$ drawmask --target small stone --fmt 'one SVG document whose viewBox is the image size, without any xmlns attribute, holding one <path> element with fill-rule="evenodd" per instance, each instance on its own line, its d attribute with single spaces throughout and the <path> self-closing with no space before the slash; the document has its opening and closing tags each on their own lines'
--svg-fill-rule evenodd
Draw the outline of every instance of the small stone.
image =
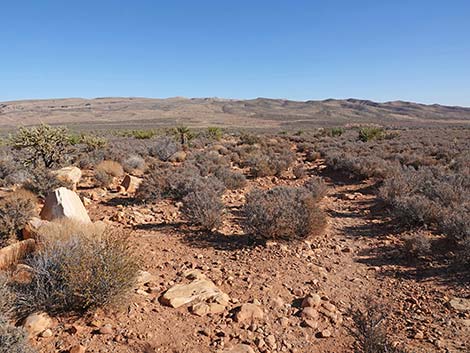
<svg viewBox="0 0 470 353">
<path fill-rule="evenodd" d="M 304 307 L 301 313 L 301 317 L 303 318 L 310 319 L 317 319 L 319 315 L 318 311 L 311 307 Z"/>
<path fill-rule="evenodd" d="M 449 303 L 452 308 L 459 311 L 470 311 L 470 299 L 462 298 L 454 297 L 456 298 L 451 299 Z"/>
<path fill-rule="evenodd" d="M 30 337 L 34 337 L 38 335 L 47 329 L 52 325 L 52 319 L 45 313 L 36 313 L 28 316 L 25 321 L 23 326 L 30 336 Z"/>
<path fill-rule="evenodd" d="M 418 340 L 424 339 L 424 333 L 420 331 L 417 331 L 414 336 L 414 339 L 420 339 Z"/>
<path fill-rule="evenodd" d="M 275 336 L 271 334 L 272 335 L 268 335 L 265 340 L 268 346 L 272 348 L 273 347 L 276 345 L 276 341 Z"/>
<path fill-rule="evenodd" d="M 321 298 L 318 294 L 315 294 L 308 296 L 305 298 L 303 300 L 301 304 L 302 307 L 311 307 L 315 308 L 319 306 L 321 302 Z"/>
<path fill-rule="evenodd" d="M 100 328 L 99 331 L 100 334 L 104 334 L 108 335 L 113 333 L 113 330 L 111 325 L 110 324 L 106 324 Z"/>
<path fill-rule="evenodd" d="M 320 333 L 320 337 L 322 338 L 326 338 L 331 337 L 332 334 L 330 330 L 328 329 L 324 329 L 326 330 L 322 330 Z"/>
<path fill-rule="evenodd" d="M 235 321 L 239 323 L 250 322 L 251 322 L 258 319 L 263 319 L 264 317 L 264 313 L 262 309 L 258 306 L 256 304 L 246 303 L 237 308 L 238 309 L 235 315 Z"/>
<path fill-rule="evenodd" d="M 243 344 L 239 344 L 224 350 L 223 353 L 255 353 L 255 352 L 249 345 Z"/>
<path fill-rule="evenodd" d="M 80 345 L 76 345 L 72 347 L 71 347 L 69 351 L 69 353 L 86 353 L 86 351 L 85 347 L 84 347 Z"/>
<path fill-rule="evenodd" d="M 318 327 L 318 322 L 314 320 L 308 319 L 304 319 L 302 323 L 302 326 L 307 327 L 314 329 L 317 329 Z"/>
<path fill-rule="evenodd" d="M 41 337 L 46 338 L 52 337 L 53 333 L 51 329 L 47 329 L 43 331 L 40 335 Z"/>
</svg>

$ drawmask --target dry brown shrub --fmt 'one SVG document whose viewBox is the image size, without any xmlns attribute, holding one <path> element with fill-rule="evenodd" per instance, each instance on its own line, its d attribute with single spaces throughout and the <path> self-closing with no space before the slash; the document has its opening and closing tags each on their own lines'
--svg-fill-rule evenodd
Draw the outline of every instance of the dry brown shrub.
<svg viewBox="0 0 470 353">
<path fill-rule="evenodd" d="M 0 247 L 4 245 L 16 235 L 18 231 L 24 228 L 24 227 L 30 219 L 36 215 L 36 209 L 37 199 L 34 194 L 29 191 L 22 189 L 20 189 L 11 193 L 1 200 L 0 201 Z"/>
<path fill-rule="evenodd" d="M 244 226 L 246 230 L 262 236 L 267 239 L 284 239 L 291 240 L 321 233 L 326 225 L 326 217 L 324 213 L 318 206 L 315 200 L 309 192 L 304 188 L 297 188 L 280 186 L 266 191 L 258 190 L 254 190 L 248 194 L 246 204 L 244 209 L 245 217 L 245 222 Z"/>
</svg>

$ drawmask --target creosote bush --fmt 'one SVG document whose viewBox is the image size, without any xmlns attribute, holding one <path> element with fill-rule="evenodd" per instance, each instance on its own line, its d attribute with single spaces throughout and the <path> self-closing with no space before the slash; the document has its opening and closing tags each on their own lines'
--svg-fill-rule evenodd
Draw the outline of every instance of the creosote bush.
<svg viewBox="0 0 470 353">
<path fill-rule="evenodd" d="M 0 247 L 8 244 L 8 241 L 15 237 L 18 232 L 22 229 L 32 217 L 36 215 L 36 205 L 37 201 L 35 195 L 26 190 L 20 189 L 9 194 L 0 200 Z"/>
<path fill-rule="evenodd" d="M 17 284 L 15 290 L 17 297 L 15 304 L 15 309 L 18 317 L 25 317 L 33 312 L 44 311 L 53 315 L 75 313 L 81 313 L 110 304 L 117 304 L 134 286 L 138 267 L 136 259 L 129 247 L 127 237 L 115 231 L 106 233 L 100 237 L 95 237 L 71 234 L 67 238 L 57 241 L 45 241 L 40 249 L 26 262 L 32 269 L 32 283 Z"/>
<path fill-rule="evenodd" d="M 303 186 L 310 194 L 314 199 L 315 201 L 319 201 L 320 200 L 326 195 L 327 191 L 327 186 L 321 177 L 315 176 L 311 176 L 303 185 Z"/>
<path fill-rule="evenodd" d="M 309 191 L 304 188 L 296 188 L 283 186 L 279 186 L 266 191 L 258 190 L 254 190 L 247 195 L 246 204 L 244 208 L 245 222 L 244 226 L 247 231 L 257 234 L 267 239 L 283 239 L 292 240 L 298 238 L 305 238 L 311 235 L 318 234 L 322 232 L 326 224 L 325 214 L 318 206 L 314 198 Z"/>
</svg>

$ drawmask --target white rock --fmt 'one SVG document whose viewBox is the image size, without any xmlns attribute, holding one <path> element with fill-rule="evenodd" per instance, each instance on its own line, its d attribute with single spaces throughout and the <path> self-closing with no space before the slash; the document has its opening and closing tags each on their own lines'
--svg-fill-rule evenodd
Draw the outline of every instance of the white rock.
<svg viewBox="0 0 470 353">
<path fill-rule="evenodd" d="M 24 322 L 23 326 L 30 336 L 30 337 L 34 337 L 38 335 L 46 330 L 51 327 L 52 323 L 52 319 L 45 313 L 35 313 L 28 316 Z"/>
<path fill-rule="evenodd" d="M 40 216 L 42 219 L 51 221 L 55 219 L 66 218 L 72 219 L 84 223 L 91 223 L 91 221 L 84 206 L 76 193 L 66 188 L 61 187 L 48 194 L 46 198 L 45 203 L 41 211 Z"/>
</svg>

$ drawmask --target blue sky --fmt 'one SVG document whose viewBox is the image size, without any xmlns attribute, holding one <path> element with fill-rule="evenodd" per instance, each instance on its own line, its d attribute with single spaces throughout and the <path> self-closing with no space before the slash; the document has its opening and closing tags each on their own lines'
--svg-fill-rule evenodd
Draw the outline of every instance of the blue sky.
<svg viewBox="0 0 470 353">
<path fill-rule="evenodd" d="M 243 98 L 266 97 L 294 99 L 298 100 L 353 97 L 383 101 L 400 99 L 420 102 L 470 106 L 470 1 L 405 0 L 383 1 L 350 0 L 308 1 L 221 0 L 213 1 L 118 1 L 96 0 L 26 1 L 17 0 L 1 2 L 0 39 L 0 101 L 33 98 L 126 96 L 165 97 L 175 96 Z"/>
</svg>

